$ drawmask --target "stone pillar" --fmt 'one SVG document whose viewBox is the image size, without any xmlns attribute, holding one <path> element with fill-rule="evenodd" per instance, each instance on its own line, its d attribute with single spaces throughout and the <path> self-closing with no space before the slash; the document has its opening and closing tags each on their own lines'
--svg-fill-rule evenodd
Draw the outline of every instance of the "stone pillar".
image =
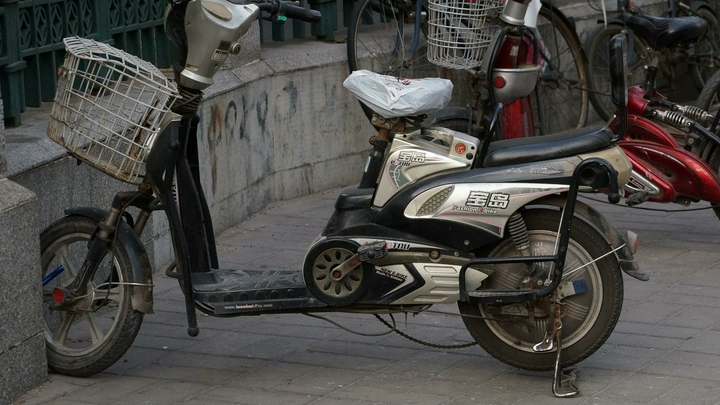
<svg viewBox="0 0 720 405">
<path fill-rule="evenodd" d="M 36 194 L 4 177 L 7 169 L 3 131 L 2 99 L 0 101 L 0 366 L 0 404 L 10 404 L 31 389 L 47 381 L 47 367 L 45 351 L 44 324 L 42 313 L 42 295 L 40 265 L 38 209 Z"/>
<path fill-rule="evenodd" d="M 0 98 L 0 177 L 4 177 L 7 169 L 7 162 L 5 152 L 5 140 L 3 135 L 4 125 L 4 106 L 2 98 Z"/>
</svg>

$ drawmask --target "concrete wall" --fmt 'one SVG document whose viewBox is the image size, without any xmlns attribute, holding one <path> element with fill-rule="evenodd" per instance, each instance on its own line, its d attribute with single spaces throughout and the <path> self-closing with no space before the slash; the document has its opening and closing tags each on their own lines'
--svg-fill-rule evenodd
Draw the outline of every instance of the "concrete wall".
<svg viewBox="0 0 720 405">
<path fill-rule="evenodd" d="M 341 84 L 346 75 L 343 44 L 333 44 L 320 50 L 312 43 L 296 45 L 295 49 L 305 49 L 290 56 L 280 49 L 268 49 L 264 61 L 255 61 L 244 67 L 220 72 L 216 77 L 216 83 L 208 89 L 200 110 L 201 120 L 199 135 L 202 182 L 210 205 L 216 232 L 221 232 L 262 209 L 271 202 L 303 195 L 359 181 L 366 152 L 369 148 L 368 139 L 374 132 L 363 116 L 355 98 L 343 89 Z M 84 205 L 108 207 L 117 190 L 131 190 L 133 186 L 116 181 L 84 164 L 77 166 L 75 160 L 65 155 L 64 150 L 47 139 L 44 134 L 46 123 L 41 122 L 31 128 L 33 134 L 21 133 L 22 129 L 7 129 L 10 178 L 37 193 L 39 222 L 41 229 L 59 218 L 68 207 Z M 155 269 L 172 259 L 172 254 L 166 219 L 162 213 L 156 213 L 143 236 Z M 37 138 L 29 144 L 28 137 Z"/>
</svg>

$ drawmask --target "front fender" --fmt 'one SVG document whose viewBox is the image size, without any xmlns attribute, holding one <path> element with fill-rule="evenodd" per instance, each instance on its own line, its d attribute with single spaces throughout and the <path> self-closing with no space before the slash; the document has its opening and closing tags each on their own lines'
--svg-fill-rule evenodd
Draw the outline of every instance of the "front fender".
<svg viewBox="0 0 720 405">
<path fill-rule="evenodd" d="M 120 220 L 116 232 L 116 236 L 127 252 L 129 257 L 135 282 L 138 283 L 151 285 L 149 286 L 132 286 L 132 305 L 135 310 L 147 314 L 153 313 L 152 279 L 152 269 L 147 252 L 134 231 L 126 222 Z M 65 210 L 65 214 L 69 216 L 72 215 L 84 217 L 100 222 L 107 216 L 108 211 L 93 207 L 76 207 Z"/>
<path fill-rule="evenodd" d="M 599 232 L 605 239 L 608 244 L 614 249 L 626 243 L 623 237 L 611 223 L 598 211 L 586 204 L 580 201 L 576 201 L 575 210 L 575 215 Z M 649 276 L 644 270 L 640 269 L 629 248 L 625 246 L 614 253 L 623 272 L 634 278 L 643 281 L 649 280 Z M 551 195 L 538 199 L 529 205 L 550 205 L 563 209 L 565 202 L 565 197 L 557 195 Z"/>
</svg>

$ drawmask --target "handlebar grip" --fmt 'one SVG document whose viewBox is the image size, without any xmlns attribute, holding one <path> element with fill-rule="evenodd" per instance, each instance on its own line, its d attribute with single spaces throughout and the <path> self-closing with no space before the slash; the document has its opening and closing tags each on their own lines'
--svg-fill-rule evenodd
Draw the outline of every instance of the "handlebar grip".
<svg viewBox="0 0 720 405">
<path fill-rule="evenodd" d="M 306 9 L 302 7 L 286 4 L 285 16 L 292 19 L 298 19 L 306 22 L 315 23 L 319 22 L 321 19 L 321 13 L 317 10 L 310 9 Z"/>
</svg>

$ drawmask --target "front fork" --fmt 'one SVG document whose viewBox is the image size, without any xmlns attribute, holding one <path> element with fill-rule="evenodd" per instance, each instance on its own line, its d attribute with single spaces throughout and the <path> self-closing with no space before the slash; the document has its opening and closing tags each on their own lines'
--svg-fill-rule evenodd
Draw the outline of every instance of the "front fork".
<svg viewBox="0 0 720 405">
<path fill-rule="evenodd" d="M 88 244 L 88 250 L 85 259 L 74 280 L 68 286 L 55 288 L 53 292 L 53 299 L 59 308 L 70 305 L 79 298 L 87 295 L 88 285 L 93 278 L 102 260 L 108 252 L 113 252 L 113 246 L 116 241 L 116 230 L 126 208 L 130 206 L 137 207 L 141 209 L 137 219 L 133 225 L 133 229 L 138 236 L 142 233 L 149 218 L 151 211 L 150 205 L 153 199 L 152 194 L 147 187 L 141 187 L 139 191 L 131 192 L 118 192 L 113 200 L 111 209 L 106 217 L 99 223 L 95 232 Z M 45 285 L 62 272 L 64 269 L 58 268 L 41 281 Z"/>
</svg>

